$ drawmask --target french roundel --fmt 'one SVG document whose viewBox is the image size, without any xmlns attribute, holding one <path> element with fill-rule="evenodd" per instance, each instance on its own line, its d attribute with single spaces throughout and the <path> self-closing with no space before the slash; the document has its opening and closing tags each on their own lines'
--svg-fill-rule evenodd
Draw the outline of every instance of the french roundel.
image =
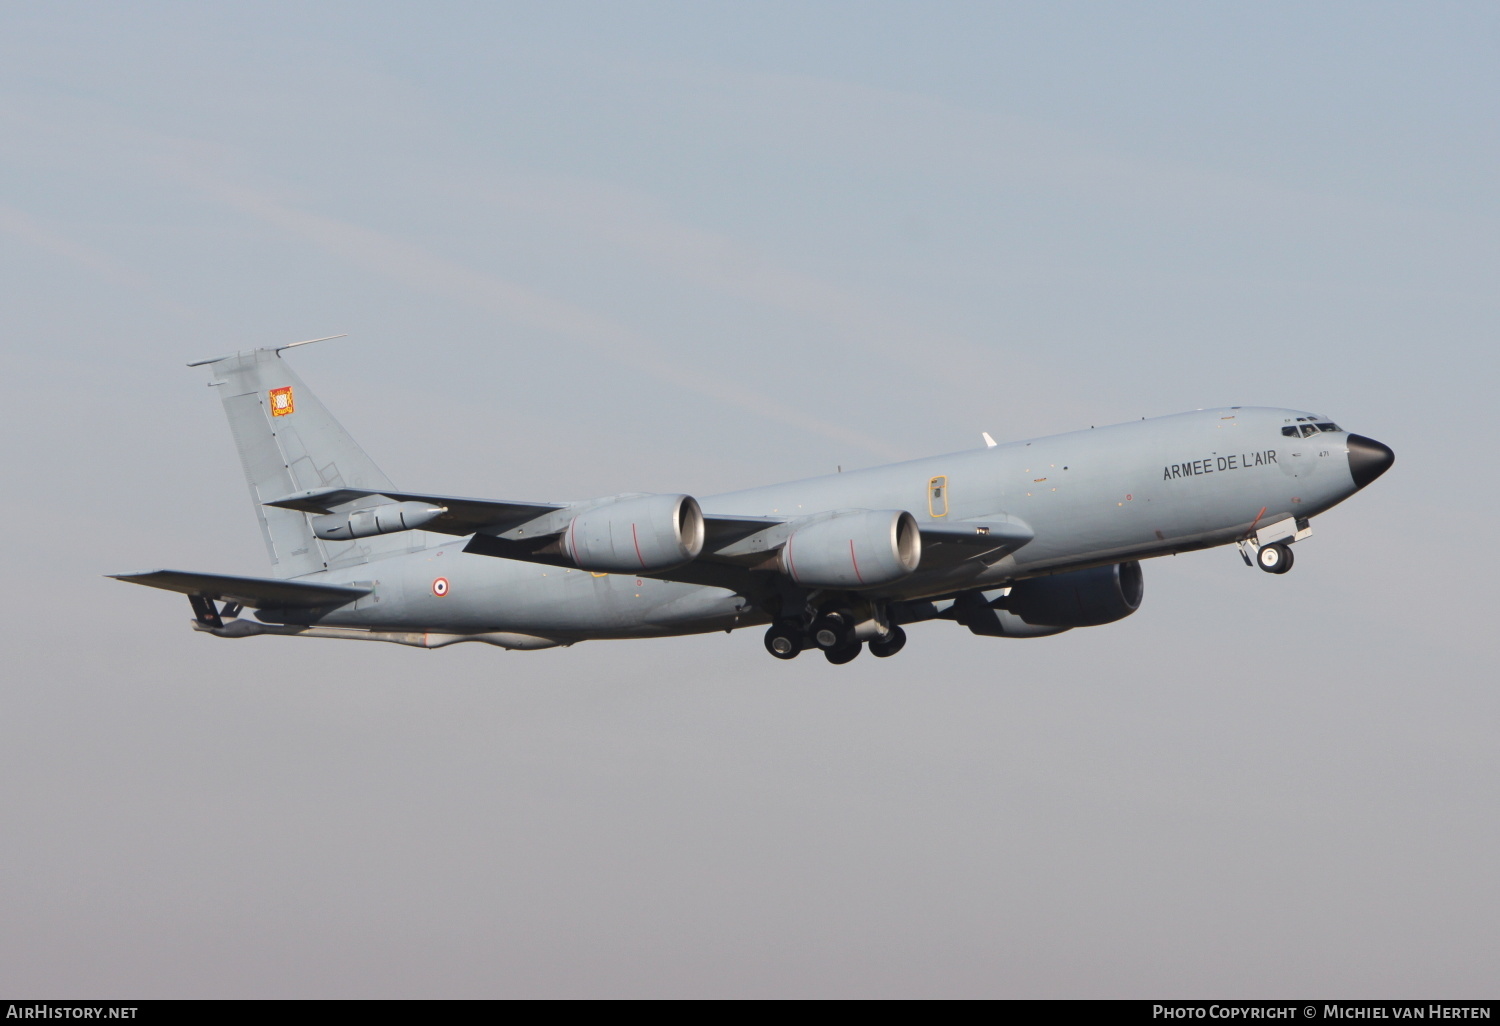
<svg viewBox="0 0 1500 1026">
<path fill-rule="evenodd" d="M 439 597 L 443 597 L 447 595 L 449 590 L 449 583 L 446 578 L 440 577 L 434 580 L 432 584 L 432 591 L 435 596 Z"/>
</svg>

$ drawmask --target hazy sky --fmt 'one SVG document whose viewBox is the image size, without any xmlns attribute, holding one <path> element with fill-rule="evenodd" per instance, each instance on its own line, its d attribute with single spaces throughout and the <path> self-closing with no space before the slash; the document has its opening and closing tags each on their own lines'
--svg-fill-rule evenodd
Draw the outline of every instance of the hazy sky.
<svg viewBox="0 0 1500 1026">
<path fill-rule="evenodd" d="M 7 4 L 0 12 L 0 300 L 8 546 L 0 637 L 0 993 L 29 996 L 1219 996 L 1495 997 L 1500 937 L 1500 779 L 1493 396 L 1500 381 L 1500 8 L 1491 3 L 362 3 Z M 296 352 L 296 368 L 391 476 L 408 488 L 515 499 L 579 498 L 628 490 L 718 491 L 1027 436 L 1228 403 L 1310 408 L 1397 450 L 1390 474 L 1321 519 L 1285 578 L 1247 570 L 1231 548 L 1147 563 L 1143 609 L 1125 622 L 1039 640 L 981 639 L 948 622 L 917 625 L 898 659 L 772 661 L 757 631 L 529 653 L 198 636 L 183 600 L 101 577 L 151 566 L 262 575 L 269 570 L 217 399 L 187 360 L 338 332 L 352 336 Z"/>
</svg>

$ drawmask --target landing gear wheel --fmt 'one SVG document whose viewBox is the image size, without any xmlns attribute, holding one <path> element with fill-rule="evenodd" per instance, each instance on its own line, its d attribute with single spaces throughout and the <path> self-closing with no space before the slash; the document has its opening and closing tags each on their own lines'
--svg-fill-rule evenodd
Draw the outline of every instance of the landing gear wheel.
<svg viewBox="0 0 1500 1026">
<path fill-rule="evenodd" d="M 820 648 L 829 651 L 846 647 L 854 643 L 853 627 L 848 617 L 841 613 L 829 613 L 818 618 L 812 625 L 810 632 L 813 642 Z"/>
<path fill-rule="evenodd" d="M 1293 552 L 1287 545 L 1280 543 L 1275 543 L 1268 545 L 1262 546 L 1257 555 L 1257 563 L 1263 571 L 1276 574 L 1283 574 L 1289 571 L 1292 567 L 1294 560 Z"/>
<path fill-rule="evenodd" d="M 787 660 L 794 658 L 799 654 L 804 645 L 802 631 L 796 621 L 778 621 L 769 628 L 765 636 L 765 645 L 769 653 L 780 659 Z"/>
<path fill-rule="evenodd" d="M 825 650 L 825 657 L 831 664 L 838 665 L 850 662 L 858 656 L 864 647 L 860 642 L 854 641 L 846 645 Z"/>
<path fill-rule="evenodd" d="M 872 655 L 882 658 L 890 657 L 900 651 L 906 643 L 907 637 L 903 629 L 898 626 L 892 626 L 889 633 L 885 638 L 873 640 L 867 644 Z"/>
</svg>

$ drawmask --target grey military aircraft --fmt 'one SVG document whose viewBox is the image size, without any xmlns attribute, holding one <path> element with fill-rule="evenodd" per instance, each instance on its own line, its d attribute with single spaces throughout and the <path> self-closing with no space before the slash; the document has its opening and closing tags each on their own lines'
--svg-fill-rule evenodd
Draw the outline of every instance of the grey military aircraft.
<svg viewBox="0 0 1500 1026">
<path fill-rule="evenodd" d="M 1310 520 L 1376 480 L 1395 460 L 1390 447 L 1301 410 L 1244 407 L 1204 410 L 1000 445 L 985 435 L 983 448 L 714 496 L 633 493 L 572 502 L 500 501 L 398 490 L 295 374 L 280 353 L 300 343 L 202 360 L 220 393 L 275 574 L 266 578 L 161 570 L 115 575 L 118 579 L 188 595 L 196 629 L 224 639 L 268 635 L 382 641 L 429 648 L 476 641 L 510 649 L 543 649 L 590 639 L 674 636 L 768 625 L 764 646 L 780 660 L 817 648 L 832 664 L 848 663 L 865 649 L 886 658 L 905 646 L 904 624 L 953 620 L 978 636 L 1032 638 L 1118 621 L 1136 611 L 1143 598 L 1141 559 L 1234 544 L 1247 564 L 1278 575 L 1292 568 L 1293 545 L 1311 535 Z"/>
</svg>

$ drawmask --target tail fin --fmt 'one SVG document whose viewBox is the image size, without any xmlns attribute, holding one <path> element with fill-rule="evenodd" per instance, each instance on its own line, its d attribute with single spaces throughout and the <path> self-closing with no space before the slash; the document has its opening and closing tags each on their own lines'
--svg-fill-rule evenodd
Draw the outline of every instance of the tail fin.
<svg viewBox="0 0 1500 1026">
<path fill-rule="evenodd" d="M 412 533 L 380 536 L 349 542 L 322 541 L 314 536 L 305 513 L 262 505 L 295 492 L 330 487 L 364 488 L 377 492 L 394 486 L 279 355 L 280 349 L 264 348 L 191 364 L 209 366 L 228 418 L 276 577 L 294 578 L 332 568 L 360 565 L 385 555 L 422 548 L 422 536 Z"/>
</svg>

